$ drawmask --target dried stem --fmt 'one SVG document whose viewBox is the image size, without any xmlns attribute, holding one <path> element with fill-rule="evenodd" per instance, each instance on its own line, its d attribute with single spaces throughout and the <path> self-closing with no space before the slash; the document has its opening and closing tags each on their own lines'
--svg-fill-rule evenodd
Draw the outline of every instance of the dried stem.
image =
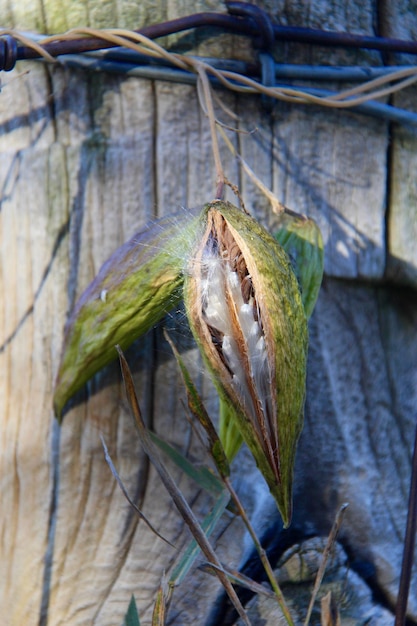
<svg viewBox="0 0 417 626">
<path fill-rule="evenodd" d="M 215 199 L 223 200 L 224 196 L 225 177 L 222 165 L 217 134 L 217 127 L 211 91 L 211 89 L 206 72 L 201 64 L 197 64 L 196 67 L 201 86 L 203 91 L 205 106 L 209 120 L 213 155 L 215 163 L 216 174 L 217 178 L 216 183 L 216 192 Z"/>
<path fill-rule="evenodd" d="M 285 211 L 285 207 L 257 176 L 247 163 L 236 150 L 224 131 L 220 126 L 219 131 L 230 152 L 236 157 L 250 179 L 267 198 L 272 206 L 272 210 L 278 215 Z"/>
<path fill-rule="evenodd" d="M 221 570 L 221 565 L 199 522 L 171 476 L 159 459 L 158 453 L 148 433 L 142 417 L 134 386 L 133 380 L 126 360 L 119 346 L 116 346 L 119 356 L 125 388 L 133 418 L 138 431 L 143 448 L 154 466 L 177 508 L 208 561 L 217 567 L 218 576 L 244 624 L 250 626 L 250 621 L 233 587 L 227 577 Z"/>
<path fill-rule="evenodd" d="M 118 485 L 126 499 L 130 505 L 137 514 L 145 523 L 152 532 L 171 547 L 176 549 L 175 545 L 173 544 L 159 533 L 153 526 L 150 522 L 142 512 L 132 500 L 129 495 L 113 463 L 103 436 L 101 433 L 100 437 L 103 448 L 106 461 Z"/>
<path fill-rule="evenodd" d="M 0 35 L 10 35 L 27 47 L 36 51 L 38 55 L 51 62 L 56 61 L 44 47 L 51 43 L 68 40 L 72 40 L 87 36 L 96 38 L 115 46 L 121 46 L 141 53 L 168 60 L 176 67 L 198 74 L 200 67 L 214 77 L 225 87 L 236 92 L 245 93 L 261 93 L 282 101 L 304 104 L 318 104 L 324 106 L 338 108 L 350 108 L 366 102 L 373 99 L 380 98 L 403 89 L 417 81 L 416 67 L 406 67 L 383 76 L 373 79 L 353 88 L 330 95 L 315 95 L 299 88 L 275 86 L 268 87 L 254 79 L 239 73 L 215 68 L 210 65 L 194 59 L 190 56 L 170 53 L 152 40 L 137 32 L 123 29 L 107 29 L 103 30 L 84 27 L 71 30 L 65 33 L 44 38 L 37 42 L 21 33 L 13 30 L 0 30 Z"/>
<path fill-rule="evenodd" d="M 412 465 L 412 473 L 411 477 L 406 531 L 404 543 L 402 566 L 397 603 L 395 617 L 395 622 L 394 626 L 405 626 L 407 608 L 412 569 L 417 527 L 417 425 L 416 427 Z"/>
<path fill-rule="evenodd" d="M 324 575 L 330 553 L 332 549 L 341 526 L 345 512 L 349 504 L 345 503 L 344 502 L 337 513 L 334 523 L 331 530 L 323 553 L 323 557 L 316 578 L 305 621 L 303 626 L 308 626 L 311 616 L 314 604 Z"/>
<path fill-rule="evenodd" d="M 294 626 L 294 624 L 283 594 L 275 575 L 267 555 L 260 542 L 241 502 L 231 483 L 229 478 L 224 478 L 224 482 L 241 517 L 250 535 L 261 560 L 263 566 L 275 595 L 280 608 L 287 622 L 288 626 Z"/>
</svg>

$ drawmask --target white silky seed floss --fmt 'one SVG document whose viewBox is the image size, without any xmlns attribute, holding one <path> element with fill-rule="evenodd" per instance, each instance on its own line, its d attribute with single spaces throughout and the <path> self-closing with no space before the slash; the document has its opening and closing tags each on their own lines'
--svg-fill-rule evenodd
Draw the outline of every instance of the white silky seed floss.
<svg viewBox="0 0 417 626">
<path fill-rule="evenodd" d="M 253 416 L 256 421 L 256 412 L 249 390 L 243 364 L 236 341 L 233 335 L 233 326 L 226 295 L 228 291 L 234 303 L 244 339 L 250 368 L 250 376 L 253 382 L 265 416 L 272 415 L 271 399 L 268 390 L 270 383 L 269 371 L 265 341 L 261 324 L 254 314 L 255 306 L 254 297 L 250 296 L 249 301 L 245 303 L 242 296 L 241 286 L 238 273 L 231 268 L 229 261 L 221 256 L 215 244 L 211 244 L 209 239 L 202 257 L 202 269 L 201 273 L 202 283 L 202 313 L 207 324 L 218 332 L 222 339 L 219 348 L 232 374 L 232 384 L 241 400 L 242 404 Z"/>
</svg>

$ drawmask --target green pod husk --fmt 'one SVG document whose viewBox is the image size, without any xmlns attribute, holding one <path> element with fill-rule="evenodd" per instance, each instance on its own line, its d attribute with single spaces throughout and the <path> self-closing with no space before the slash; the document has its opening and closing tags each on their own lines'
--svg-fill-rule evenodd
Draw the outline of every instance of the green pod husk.
<svg viewBox="0 0 417 626">
<path fill-rule="evenodd" d="M 234 409 L 232 405 L 224 401 L 222 397 L 219 398 L 219 437 L 222 443 L 227 459 L 231 462 L 239 451 L 243 442 L 243 438 L 239 424 L 239 422 L 236 418 Z"/>
<path fill-rule="evenodd" d="M 137 338 L 145 333 L 182 299 L 183 271 L 189 255 L 194 246 L 201 224 L 199 213 L 185 211 L 151 222 L 116 251 L 102 266 L 97 276 L 80 297 L 66 325 L 61 361 L 56 381 L 54 395 L 54 409 L 59 420 L 65 404 L 94 374 L 117 357 L 116 343 L 124 350 Z"/>
<path fill-rule="evenodd" d="M 297 442 L 302 428 L 305 387 L 308 334 L 306 317 L 297 281 L 286 253 L 273 237 L 254 220 L 229 203 L 217 201 L 206 206 L 207 218 L 205 231 L 193 254 L 184 285 L 184 298 L 190 326 L 215 382 L 222 402 L 228 407 L 227 415 L 239 428 L 241 434 L 251 451 L 277 503 L 285 526 L 289 525 L 291 518 L 293 469 Z"/>
<path fill-rule="evenodd" d="M 273 235 L 289 256 L 300 285 L 302 298 L 307 318 L 309 319 L 314 309 L 318 296 L 322 281 L 324 269 L 324 247 L 321 232 L 316 222 L 311 218 L 288 211 L 283 213 L 280 220 L 280 229 Z"/>
</svg>

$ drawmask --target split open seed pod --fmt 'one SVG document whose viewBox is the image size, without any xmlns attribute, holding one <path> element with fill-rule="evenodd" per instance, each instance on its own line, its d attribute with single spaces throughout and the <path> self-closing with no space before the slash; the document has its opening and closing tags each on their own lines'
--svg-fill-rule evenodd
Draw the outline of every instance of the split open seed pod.
<svg viewBox="0 0 417 626">
<path fill-rule="evenodd" d="M 137 338 L 145 333 L 182 299 L 183 269 L 194 246 L 201 224 L 199 213 L 184 211 L 149 223 L 138 233 L 118 249 L 104 264 L 96 277 L 79 299 L 66 325 L 62 355 L 54 392 L 54 410 L 59 419 L 64 405 L 94 374 L 117 357 L 116 343 L 124 350 Z"/>
<path fill-rule="evenodd" d="M 216 201 L 206 206 L 207 217 L 205 231 L 192 256 L 184 286 L 184 298 L 190 326 L 207 364 L 223 402 L 230 407 L 229 413 L 238 425 L 240 432 L 251 451 L 277 503 L 285 526 L 289 525 L 291 518 L 293 469 L 297 442 L 302 428 L 305 387 L 307 343 L 307 322 L 298 284 L 286 253 L 273 237 L 254 220 L 229 203 Z"/>
<path fill-rule="evenodd" d="M 274 235 L 276 239 L 282 246 L 289 256 L 300 285 L 303 303 L 307 318 L 311 316 L 317 300 L 322 281 L 324 269 L 324 248 L 321 232 L 316 222 L 311 218 L 288 211 L 281 214 L 280 227 Z"/>
</svg>

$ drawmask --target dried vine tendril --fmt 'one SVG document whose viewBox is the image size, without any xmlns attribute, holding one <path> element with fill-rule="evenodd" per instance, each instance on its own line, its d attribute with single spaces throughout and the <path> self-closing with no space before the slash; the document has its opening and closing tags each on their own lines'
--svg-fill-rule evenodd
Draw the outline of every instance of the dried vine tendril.
<svg viewBox="0 0 417 626">
<path fill-rule="evenodd" d="M 221 85 L 230 90 L 242 93 L 256 93 L 263 94 L 272 98 L 292 103 L 312 104 L 341 109 L 355 107 L 374 99 L 381 98 L 404 89 L 417 81 L 417 67 L 413 66 L 403 68 L 365 82 L 351 89 L 343 90 L 338 93 L 330 95 L 318 95 L 302 89 L 282 86 L 266 86 L 254 79 L 237 72 L 219 69 L 201 60 L 185 55 L 169 52 L 152 40 L 135 31 L 124 29 L 96 29 L 85 27 L 70 30 L 66 33 L 34 39 L 27 35 L 14 30 L 6 29 L 0 30 L 0 36 L 9 35 L 33 50 L 48 62 L 53 62 L 57 60 L 43 48 L 49 43 L 75 40 L 81 36 L 95 38 L 142 54 L 166 60 L 175 67 L 196 74 L 202 70 L 217 80 Z"/>
</svg>

